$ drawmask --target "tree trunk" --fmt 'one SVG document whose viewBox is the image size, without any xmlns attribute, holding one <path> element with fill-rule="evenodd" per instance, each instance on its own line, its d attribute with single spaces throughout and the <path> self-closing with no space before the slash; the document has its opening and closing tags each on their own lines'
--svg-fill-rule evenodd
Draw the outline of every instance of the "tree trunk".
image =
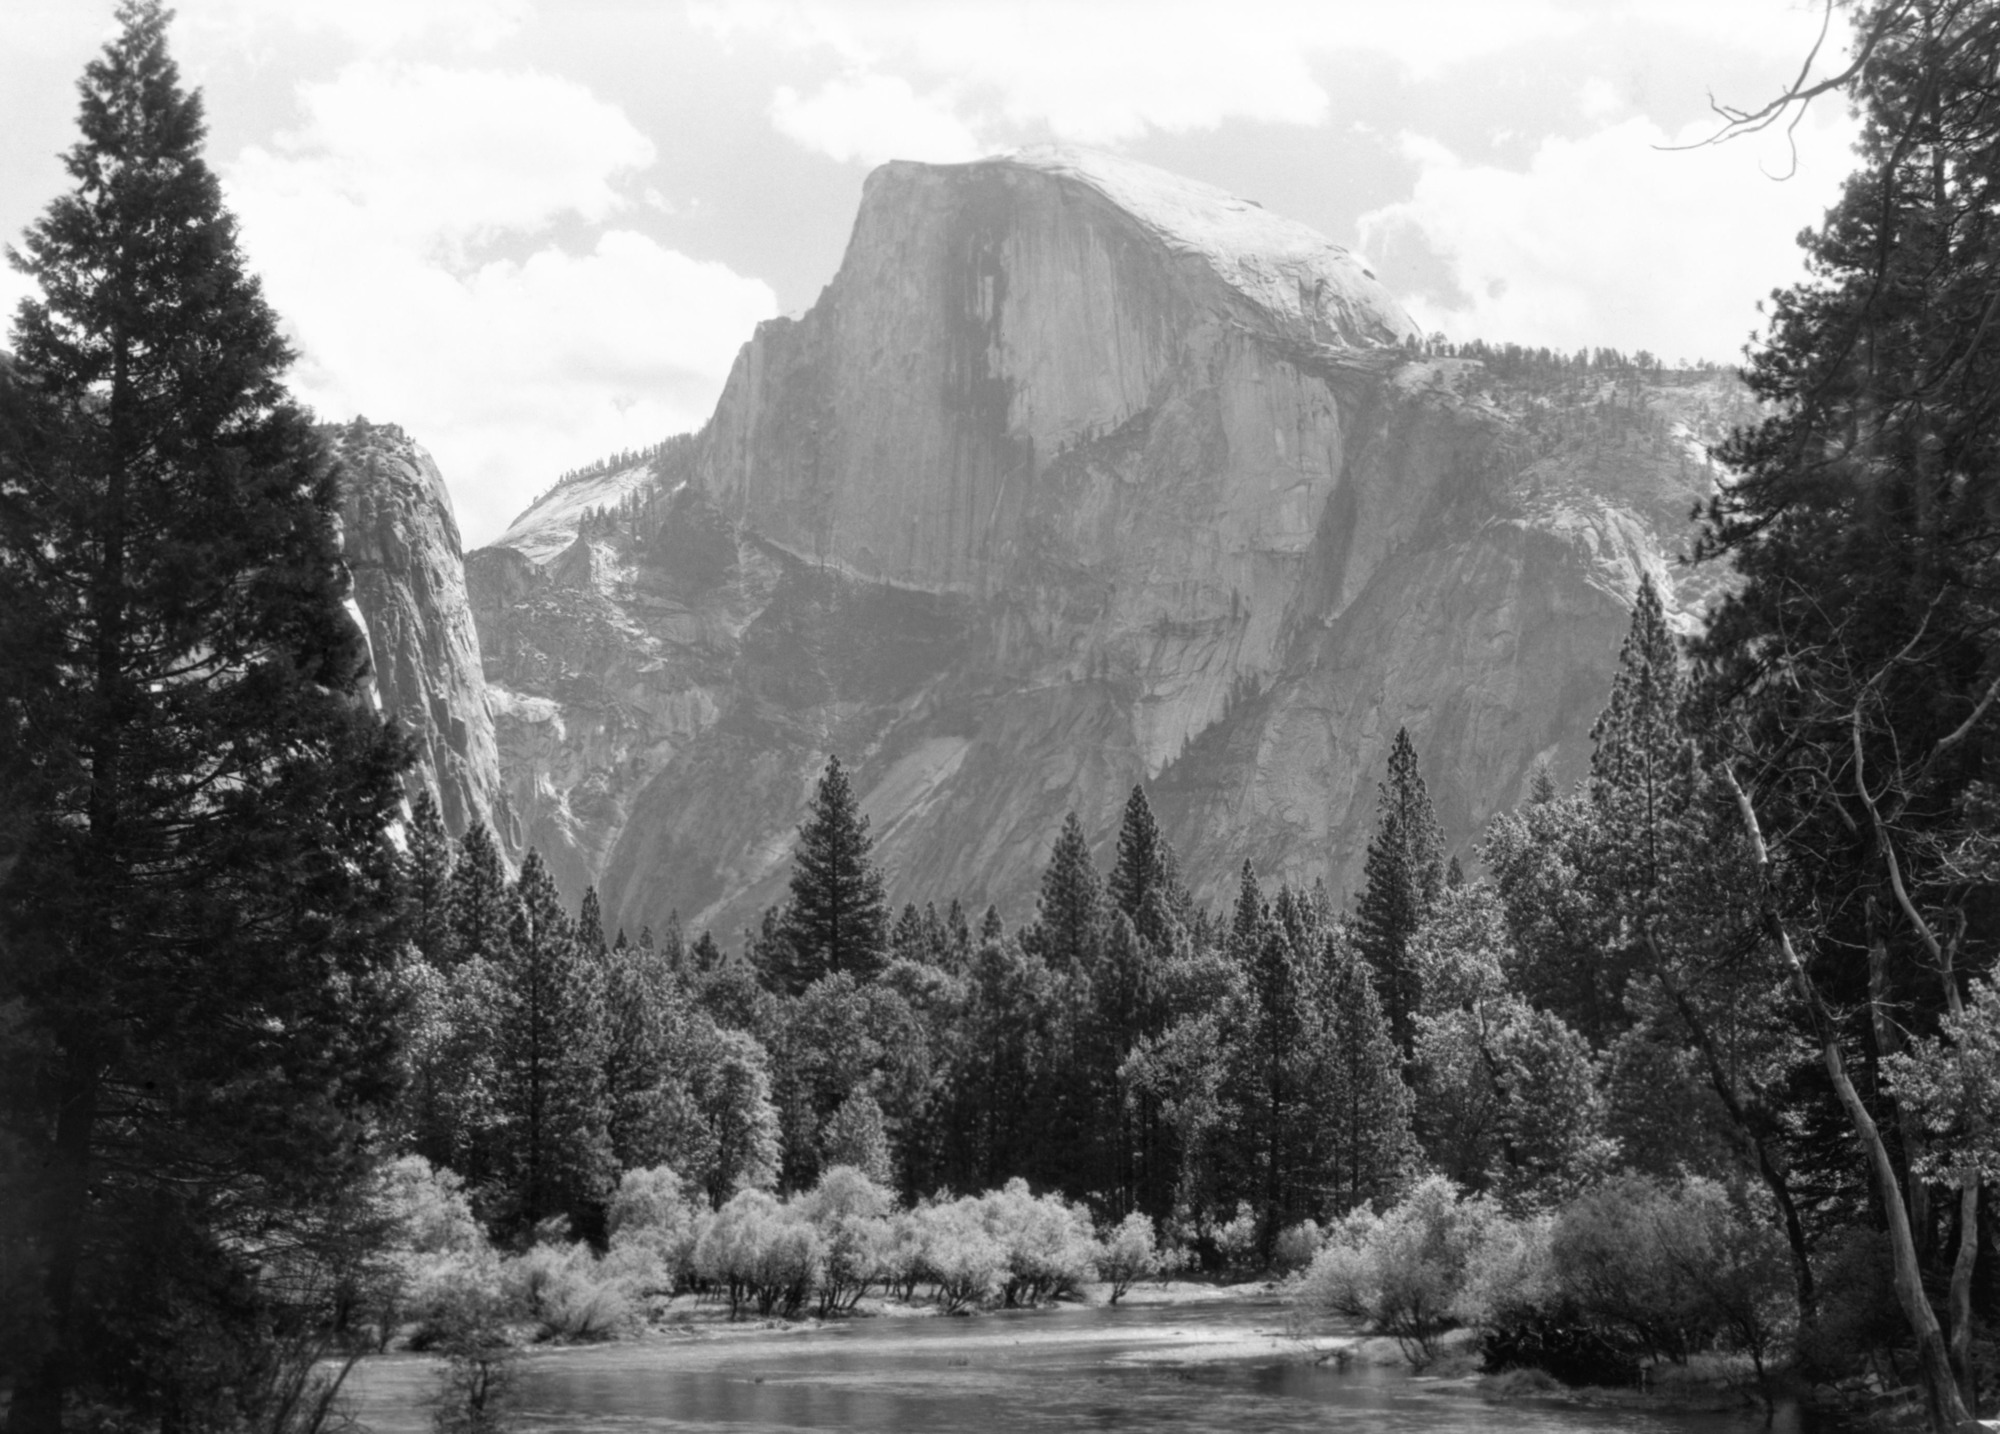
<svg viewBox="0 0 2000 1434">
<path fill-rule="evenodd" d="M 79 1346 L 74 1327 L 77 1282 L 82 1260 L 85 1216 L 89 1198 L 90 1153 L 94 1132 L 97 1098 L 95 1077 L 87 1074 L 70 1082 L 61 1103 L 37 1220 L 49 1255 L 44 1281 L 47 1326 L 53 1336 L 41 1358 L 15 1389 L 8 1414 L 7 1434 L 61 1434 L 65 1399 L 72 1379 L 71 1361 Z"/>
<path fill-rule="evenodd" d="M 1977 1411 L 1976 1373 L 1972 1351 L 1972 1287 L 1978 1247 L 1979 1181 L 1968 1174 L 1960 1189 L 1958 1243 L 1950 1278 L 1948 1312 L 1950 1331 L 1948 1352 L 1963 1402 L 1969 1411 Z"/>
<path fill-rule="evenodd" d="M 1722 772 L 1734 793 L 1762 882 L 1764 921 L 1773 940 L 1778 944 L 1818 1035 L 1825 1068 L 1866 1155 L 1887 1220 L 1896 1297 L 1917 1344 L 1919 1378 L 1926 1397 L 1928 1423 L 1939 1434 L 1957 1434 L 1979 1428 L 1962 1396 L 1937 1318 L 1923 1287 L 1921 1269 L 1899 1178 L 1879 1129 L 1850 1079 L 1839 1045 L 1839 1034 L 1796 950 L 1768 891 L 1769 857 L 1759 822 L 1747 794 L 1727 765 Z"/>
</svg>

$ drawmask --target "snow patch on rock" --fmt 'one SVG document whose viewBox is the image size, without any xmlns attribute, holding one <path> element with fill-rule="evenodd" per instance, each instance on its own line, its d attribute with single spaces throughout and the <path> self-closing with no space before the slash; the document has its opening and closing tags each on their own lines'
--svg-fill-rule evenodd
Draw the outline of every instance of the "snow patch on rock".
<svg viewBox="0 0 2000 1434">
<path fill-rule="evenodd" d="M 1396 345 L 1422 331 L 1358 256 L 1302 223 L 1278 215 L 1222 189 L 1119 156 L 1074 146 L 1040 144 L 1007 153 L 998 160 L 1088 185 L 1141 223 L 1171 249 L 1200 257 L 1230 286 L 1256 307 L 1289 323 L 1301 338 L 1357 346 Z"/>
<path fill-rule="evenodd" d="M 647 486 L 652 480 L 651 460 L 642 460 L 623 468 L 562 484 L 537 499 L 492 545 L 514 548 L 540 566 L 570 547 L 577 537 L 579 524 L 586 511 L 598 508 L 615 508 L 626 496 Z"/>
</svg>

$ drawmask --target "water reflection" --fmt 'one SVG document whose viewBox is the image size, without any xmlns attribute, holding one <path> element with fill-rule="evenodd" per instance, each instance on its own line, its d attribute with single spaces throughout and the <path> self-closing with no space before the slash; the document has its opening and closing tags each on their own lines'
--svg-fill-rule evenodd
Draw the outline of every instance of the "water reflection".
<svg viewBox="0 0 2000 1434">
<path fill-rule="evenodd" d="M 516 1423 L 523 1431 L 710 1431 L 725 1434 L 801 1431 L 1106 1430 L 1225 1430 L 1235 1434 L 1329 1431 L 1560 1434 L 1759 1434 L 1832 1434 L 1787 1408 L 1771 1426 L 1753 1413 L 1686 1415 L 1577 1408 L 1544 1402 L 1489 1403 L 1460 1389 L 1379 1367 L 1338 1368 L 1305 1361 L 1284 1334 L 1285 1312 L 1275 1300 L 1236 1300 L 1193 1306 L 1070 1309 L 953 1319 L 871 1319 L 824 1330 L 774 1330 L 538 1352 L 525 1363 Z M 364 1367 L 356 1386 L 362 1419 L 379 1434 L 418 1434 L 429 1425 L 422 1403 L 436 1369 L 427 1359 L 396 1355 Z"/>
</svg>

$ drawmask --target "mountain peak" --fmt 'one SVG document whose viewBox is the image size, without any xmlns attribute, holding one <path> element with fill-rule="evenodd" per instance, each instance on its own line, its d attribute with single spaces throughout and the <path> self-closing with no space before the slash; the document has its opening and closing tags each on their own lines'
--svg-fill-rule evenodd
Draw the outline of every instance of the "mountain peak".
<svg viewBox="0 0 2000 1434">
<path fill-rule="evenodd" d="M 1048 144 L 1025 147 L 959 166 L 933 166 L 897 161 L 877 173 L 908 168 L 949 171 L 999 167 L 1025 170 L 1089 189 L 1120 210 L 1171 253 L 1201 261 L 1234 293 L 1274 318 L 1297 339 L 1355 347 L 1393 345 L 1422 334 L 1417 325 L 1359 257 L 1307 225 L 1268 211 L 1255 201 L 1127 157 L 1073 145 Z"/>
</svg>

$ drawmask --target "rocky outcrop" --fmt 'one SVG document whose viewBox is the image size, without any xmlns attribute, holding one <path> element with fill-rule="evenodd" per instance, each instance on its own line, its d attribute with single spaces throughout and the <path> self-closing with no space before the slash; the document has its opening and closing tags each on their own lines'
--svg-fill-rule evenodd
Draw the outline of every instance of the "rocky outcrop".
<svg viewBox="0 0 2000 1434">
<path fill-rule="evenodd" d="M 469 568 L 511 811 L 572 892 L 591 879 L 626 926 L 680 913 L 728 933 L 782 894 L 795 825 L 828 753 L 851 764 L 897 899 L 991 901 L 1021 920 L 1063 814 L 1074 808 L 1107 849 L 1128 788 L 1144 782 L 1200 893 L 1225 899 L 1245 857 L 1269 877 L 1354 887 L 1390 738 L 1406 724 L 1417 741 L 1449 835 L 1460 850 L 1546 759 L 1562 778 L 1579 771 L 1640 571 L 1667 582 L 1672 535 L 1713 480 L 1700 448 L 1741 406 L 1729 379 L 1420 358 L 1405 346 L 1415 328 L 1359 260 L 1311 232 L 1218 191 L 1104 156 L 1045 150 L 957 167 L 893 163 L 871 175 L 842 269 L 808 314 L 759 326 L 702 435 L 548 493 Z"/>
<path fill-rule="evenodd" d="M 352 600 L 369 635 L 375 687 L 383 710 L 399 721 L 416 745 L 417 761 L 408 780 L 431 791 L 451 832 L 460 833 L 474 820 L 504 827 L 499 765 L 477 637 L 467 597 L 463 555 L 448 493 L 434 461 L 396 426 L 356 422 L 328 432 L 342 459 L 341 514 L 344 556 L 353 580 Z"/>
</svg>

